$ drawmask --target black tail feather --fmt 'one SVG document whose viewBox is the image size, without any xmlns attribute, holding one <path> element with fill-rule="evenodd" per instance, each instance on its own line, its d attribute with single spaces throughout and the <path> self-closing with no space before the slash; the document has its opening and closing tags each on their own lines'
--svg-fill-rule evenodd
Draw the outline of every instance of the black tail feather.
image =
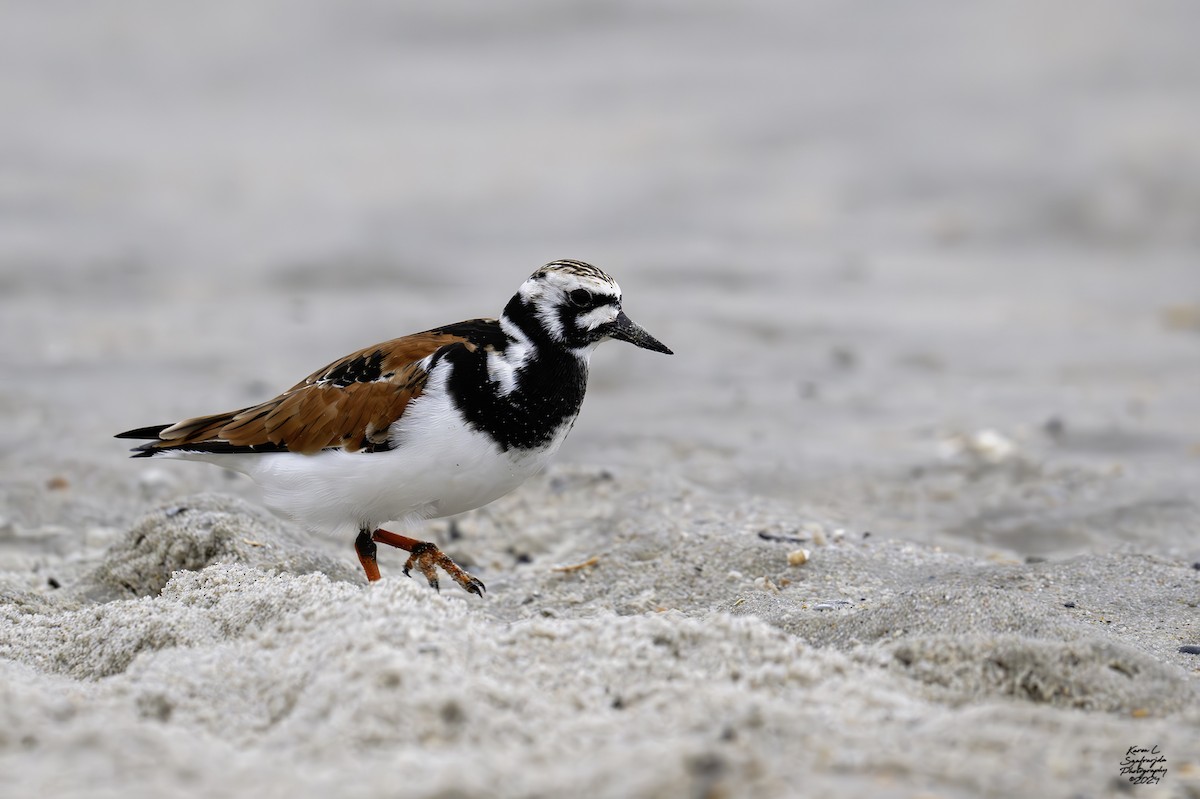
<svg viewBox="0 0 1200 799">
<path fill-rule="evenodd" d="M 123 432 L 113 437 L 124 439 L 143 439 L 149 442 L 130 449 L 134 458 L 147 458 L 161 452 L 174 451 L 201 452 L 219 454 L 254 453 L 284 452 L 289 450 L 285 443 L 266 443 L 255 445 L 234 445 L 220 439 L 179 444 L 160 441 L 160 432 L 173 425 L 165 424 L 151 426 Z"/>
<path fill-rule="evenodd" d="M 115 435 L 114 438 L 135 439 L 158 439 L 161 432 L 172 425 L 168 424 L 162 424 L 126 431 Z"/>
<path fill-rule="evenodd" d="M 126 431 L 115 435 L 114 438 L 133 439 L 150 439 L 151 443 L 144 444 L 130 450 L 135 453 L 130 457 L 137 458 L 146 458 L 151 457 L 155 454 L 156 448 L 154 444 L 159 438 L 159 434 L 171 425 L 166 424 L 152 426 Z"/>
</svg>

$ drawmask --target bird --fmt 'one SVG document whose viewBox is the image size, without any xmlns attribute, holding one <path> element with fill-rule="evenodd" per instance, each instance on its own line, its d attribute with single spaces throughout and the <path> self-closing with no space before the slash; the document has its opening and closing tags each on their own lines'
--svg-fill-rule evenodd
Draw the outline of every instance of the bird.
<svg viewBox="0 0 1200 799">
<path fill-rule="evenodd" d="M 355 550 L 368 582 L 380 580 L 377 543 L 409 552 L 403 574 L 415 568 L 439 591 L 439 568 L 468 592 L 482 597 L 485 585 L 456 564 L 435 545 L 383 528 L 389 521 L 407 527 L 424 520 L 455 515 L 483 506 L 511 492 L 543 468 L 573 428 L 585 396 L 590 358 L 598 344 L 611 338 L 669 356 L 673 352 L 624 313 L 620 286 L 606 271 L 583 261 L 565 259 L 546 263 L 525 280 L 497 318 L 478 318 L 439 327 L 365 347 L 319 369 L 274 398 L 241 409 L 124 431 L 115 438 L 144 440 L 131 457 L 202 461 L 242 473 L 260 486 L 264 503 L 273 511 L 314 531 L 355 536 Z"/>
</svg>

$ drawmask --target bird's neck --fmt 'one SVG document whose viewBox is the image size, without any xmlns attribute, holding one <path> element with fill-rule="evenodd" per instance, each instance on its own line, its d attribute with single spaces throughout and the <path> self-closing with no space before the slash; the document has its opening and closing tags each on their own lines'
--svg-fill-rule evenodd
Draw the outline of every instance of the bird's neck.
<svg viewBox="0 0 1200 799">
<path fill-rule="evenodd" d="M 538 450 L 558 444 L 579 411 L 586 388 L 588 359 L 552 339 L 537 323 L 537 317 L 520 308 L 512 314 L 507 307 L 499 323 L 505 337 L 504 346 L 471 352 L 465 349 L 455 350 L 449 357 L 453 366 L 448 385 L 468 422 L 491 435 L 502 449 Z"/>
<path fill-rule="evenodd" d="M 506 338 L 505 357 L 515 369 L 535 360 L 540 361 L 542 366 L 548 368 L 563 368 L 564 364 L 571 362 L 566 368 L 571 370 L 582 369 L 585 375 L 596 341 L 581 347 L 570 347 L 565 342 L 562 333 L 563 320 L 554 313 L 553 309 L 541 310 L 536 306 L 517 295 L 508 303 L 499 321 L 500 327 Z"/>
</svg>

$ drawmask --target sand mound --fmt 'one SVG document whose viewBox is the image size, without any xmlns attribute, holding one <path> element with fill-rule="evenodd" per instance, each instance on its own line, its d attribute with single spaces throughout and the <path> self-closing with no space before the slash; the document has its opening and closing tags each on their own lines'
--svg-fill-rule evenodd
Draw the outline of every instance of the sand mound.
<svg viewBox="0 0 1200 799">
<path fill-rule="evenodd" d="M 295 796 L 403 794 L 417 796 L 579 794 L 592 796 L 787 795 L 799 787 L 888 795 L 887 785 L 861 775 L 889 773 L 957 795 L 1075 785 L 1105 788 L 1132 734 L 1187 758 L 1198 697 L 1183 668 L 1148 655 L 1145 635 L 1169 638 L 1150 601 L 1121 616 L 1119 626 L 1097 620 L 1101 598 L 1122 602 L 1095 586 L 1098 573 L 1138 569 L 1141 580 L 1183 600 L 1186 565 L 1122 555 L 1029 565 L 979 562 L 916 545 L 828 533 L 819 521 L 775 516 L 767 503 L 743 512 L 703 502 L 684 489 L 631 483 L 609 472 L 564 469 L 461 526 L 454 546 L 499 553 L 502 530 L 524 524 L 527 553 L 503 575 L 479 563 L 492 586 L 486 601 L 448 590 L 443 596 L 397 573 L 370 587 L 354 574 L 350 546 L 340 561 L 239 502 L 198 495 L 142 518 L 73 584 L 56 592 L 12 594 L 0 606 L 0 765 L 17 776 L 14 795 L 84 795 L 98 782 L 128 795 L 282 792 Z M 553 519 L 571 516 L 581 482 L 597 486 L 602 500 L 562 538 L 552 536 Z M 995 741 L 1007 734 L 1034 742 L 1020 771 Z M 801 566 L 787 566 L 788 537 L 807 537 L 811 558 Z M 562 570 L 560 558 L 602 552 L 589 566 Z M 528 501 L 542 509 L 541 527 L 524 516 Z M 200 570 L 176 570 L 157 593 L 164 570 L 192 564 Z M 635 516 L 642 535 L 622 533 Z M 1079 597 L 1074 608 L 1063 607 L 1063 593 Z"/>
</svg>

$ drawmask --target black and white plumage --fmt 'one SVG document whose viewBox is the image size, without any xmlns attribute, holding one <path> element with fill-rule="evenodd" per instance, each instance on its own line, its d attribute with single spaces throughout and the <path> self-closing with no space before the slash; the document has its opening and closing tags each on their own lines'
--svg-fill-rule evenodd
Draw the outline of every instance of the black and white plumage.
<svg viewBox="0 0 1200 799">
<path fill-rule="evenodd" d="M 396 545 L 412 553 L 404 571 L 417 566 L 436 587 L 436 567 L 442 567 L 467 590 L 480 594 L 483 586 L 430 544 L 379 529 L 387 521 L 404 523 L 456 514 L 485 505 L 512 490 L 543 468 L 573 426 L 585 395 L 589 358 L 599 342 L 614 337 L 663 354 L 671 351 L 623 314 L 620 286 L 602 270 L 580 261 L 563 260 L 544 265 L 525 281 L 497 319 L 474 319 L 399 338 L 357 351 L 317 371 L 273 399 L 248 408 L 128 431 L 117 437 L 148 439 L 133 456 L 206 461 L 246 474 L 262 487 L 268 507 L 314 530 L 358 534 L 356 548 L 369 580 L 378 579 L 374 542 Z"/>
</svg>

